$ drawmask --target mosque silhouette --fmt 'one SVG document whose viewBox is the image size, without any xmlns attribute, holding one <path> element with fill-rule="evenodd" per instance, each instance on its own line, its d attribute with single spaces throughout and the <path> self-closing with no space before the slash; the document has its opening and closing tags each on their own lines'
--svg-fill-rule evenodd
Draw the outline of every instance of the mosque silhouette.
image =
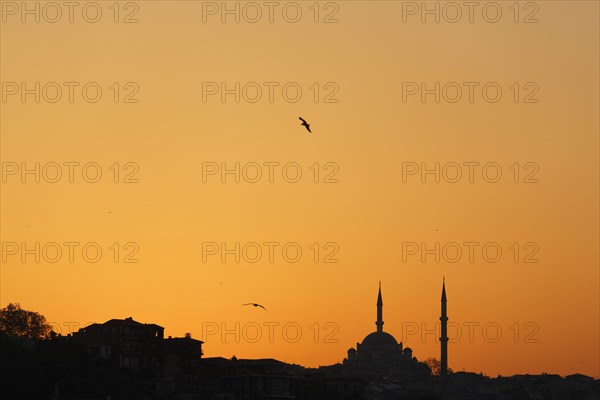
<svg viewBox="0 0 600 400">
<path fill-rule="evenodd" d="M 377 299 L 377 310 L 376 331 L 369 334 L 363 339 L 362 343 L 357 343 L 356 348 L 350 348 L 347 353 L 347 358 L 343 361 L 344 366 L 366 368 L 396 368 L 413 369 L 418 367 L 417 359 L 413 355 L 412 349 L 408 347 L 404 347 L 402 342 L 398 342 L 392 335 L 383 331 L 383 304 L 380 281 Z M 441 308 L 441 314 L 440 319 L 441 323 L 440 352 L 440 375 L 447 375 L 448 371 L 448 357 L 447 346 L 448 342 L 447 331 L 447 300 L 444 280 L 442 285 Z"/>
</svg>

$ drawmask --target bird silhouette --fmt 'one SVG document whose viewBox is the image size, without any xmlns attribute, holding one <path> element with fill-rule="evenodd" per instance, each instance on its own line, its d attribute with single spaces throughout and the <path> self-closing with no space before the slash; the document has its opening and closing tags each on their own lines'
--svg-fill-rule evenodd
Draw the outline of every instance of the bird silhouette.
<svg viewBox="0 0 600 400">
<path fill-rule="evenodd" d="M 250 305 L 256 307 L 260 307 L 264 309 L 266 311 L 268 310 L 263 306 L 259 304 L 255 303 L 246 303 L 244 304 L 243 305 L 243 306 L 247 306 Z"/>
<path fill-rule="evenodd" d="M 310 133 L 312 133 L 310 129 L 310 125 L 308 124 L 306 120 L 305 120 L 301 117 L 298 118 L 302 121 L 302 124 L 301 125 L 305 127 L 308 131 Z"/>
</svg>

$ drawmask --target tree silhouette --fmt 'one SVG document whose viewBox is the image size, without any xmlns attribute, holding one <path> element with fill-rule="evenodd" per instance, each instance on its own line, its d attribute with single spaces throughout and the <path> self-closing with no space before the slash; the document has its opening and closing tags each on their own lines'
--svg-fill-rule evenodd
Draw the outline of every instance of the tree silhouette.
<svg viewBox="0 0 600 400">
<path fill-rule="evenodd" d="M 439 376 L 441 373 L 441 361 L 435 358 L 429 358 L 423 362 L 430 368 L 432 375 Z M 449 373 L 449 374 L 453 372 L 451 368 L 448 368 L 447 372 Z"/>
<path fill-rule="evenodd" d="M 9 303 L 7 307 L 0 310 L 0 334 L 16 337 L 25 337 L 38 340 L 50 337 L 52 330 L 51 326 L 47 322 L 44 316 L 36 312 L 22 309 L 18 303 Z"/>
<path fill-rule="evenodd" d="M 440 375 L 441 369 L 441 364 L 439 360 L 435 358 L 429 358 L 423 362 L 430 368 L 432 375 Z"/>
</svg>

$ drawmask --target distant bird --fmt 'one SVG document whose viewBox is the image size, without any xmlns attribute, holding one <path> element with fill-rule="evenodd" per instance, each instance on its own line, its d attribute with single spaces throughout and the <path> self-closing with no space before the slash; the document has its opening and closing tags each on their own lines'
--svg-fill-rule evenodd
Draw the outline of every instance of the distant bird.
<svg viewBox="0 0 600 400">
<path fill-rule="evenodd" d="M 112 211 L 108 211 L 109 214 L 112 214 Z"/>
<path fill-rule="evenodd" d="M 259 304 L 255 303 L 246 303 L 244 304 L 243 305 L 243 306 L 247 306 L 250 305 L 254 307 L 260 307 L 264 309 L 266 311 L 268 310 L 263 306 Z"/>
<path fill-rule="evenodd" d="M 308 131 L 310 133 L 312 133 L 310 129 L 310 125 L 308 124 L 306 120 L 305 120 L 301 117 L 298 118 L 302 121 L 302 124 L 301 125 L 305 127 Z"/>
</svg>

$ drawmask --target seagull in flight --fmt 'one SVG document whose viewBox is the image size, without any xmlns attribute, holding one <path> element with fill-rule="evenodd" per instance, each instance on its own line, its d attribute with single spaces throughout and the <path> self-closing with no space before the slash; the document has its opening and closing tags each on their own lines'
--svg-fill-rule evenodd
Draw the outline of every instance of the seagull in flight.
<svg viewBox="0 0 600 400">
<path fill-rule="evenodd" d="M 263 306 L 259 304 L 255 303 L 246 303 L 242 305 L 244 306 L 248 306 L 250 305 L 254 307 L 260 307 L 264 309 L 266 311 L 268 310 Z"/>
<path fill-rule="evenodd" d="M 310 125 L 308 124 L 306 120 L 305 120 L 301 117 L 298 118 L 302 121 L 301 125 L 305 127 L 308 131 L 310 133 L 312 133 L 310 129 Z"/>
</svg>

